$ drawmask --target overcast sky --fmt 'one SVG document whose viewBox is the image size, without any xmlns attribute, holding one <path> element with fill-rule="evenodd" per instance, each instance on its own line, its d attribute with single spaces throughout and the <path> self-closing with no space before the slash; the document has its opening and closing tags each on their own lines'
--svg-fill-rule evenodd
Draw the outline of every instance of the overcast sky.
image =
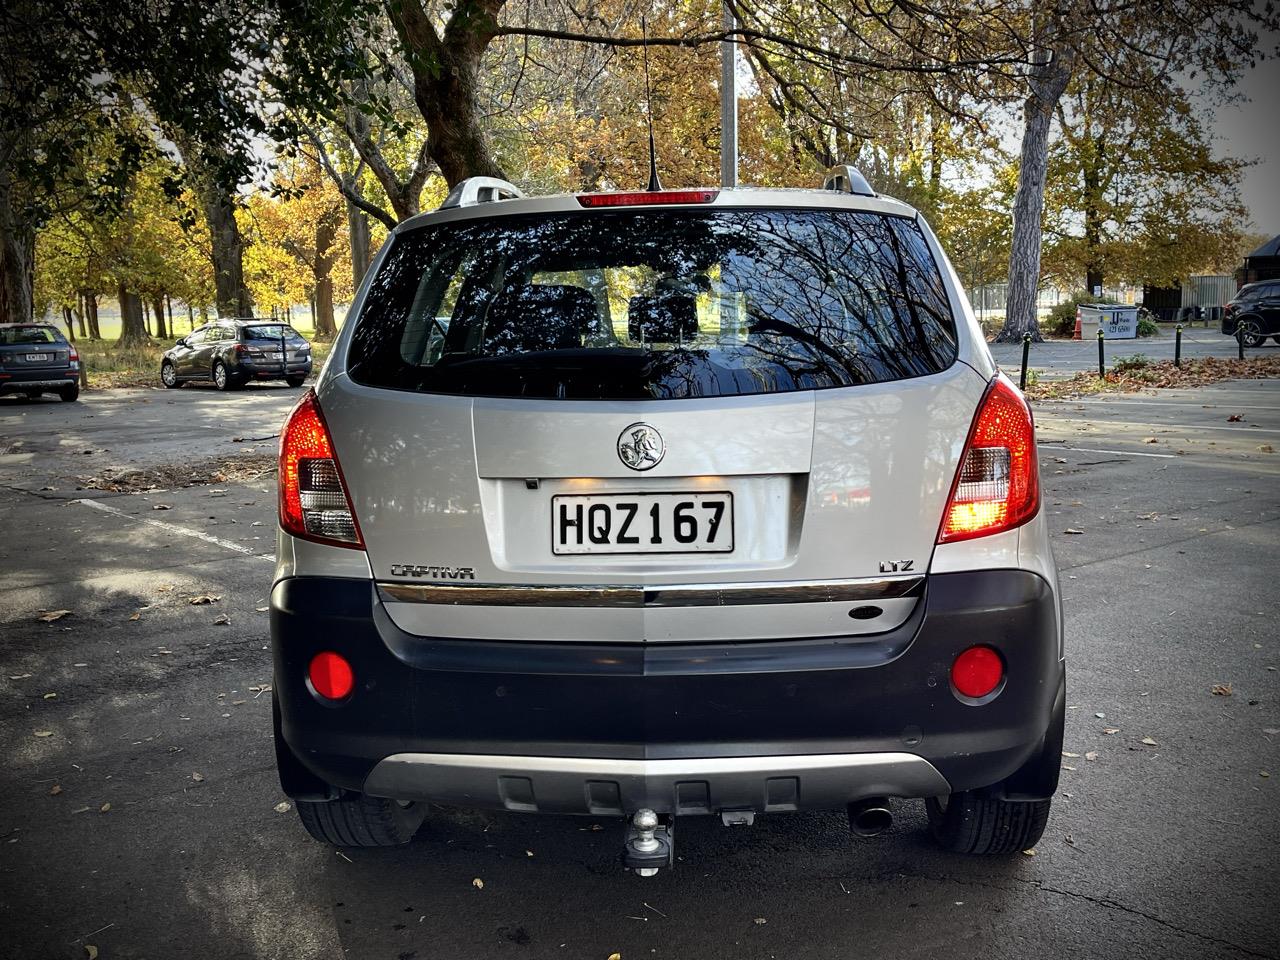
<svg viewBox="0 0 1280 960">
<path fill-rule="evenodd" d="M 1280 234 L 1280 61 L 1271 59 L 1246 74 L 1240 90 L 1251 99 L 1248 103 L 1218 108 L 1211 128 L 1215 138 L 1217 154 L 1259 160 L 1258 164 L 1248 170 L 1242 185 L 1242 200 L 1249 210 L 1254 230 L 1273 236 Z"/>
</svg>

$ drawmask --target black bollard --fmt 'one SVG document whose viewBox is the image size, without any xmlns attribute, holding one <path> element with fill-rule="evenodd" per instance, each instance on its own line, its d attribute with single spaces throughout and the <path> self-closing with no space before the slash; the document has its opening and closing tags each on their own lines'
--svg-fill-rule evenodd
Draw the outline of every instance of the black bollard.
<svg viewBox="0 0 1280 960">
<path fill-rule="evenodd" d="M 1019 385 L 1020 389 L 1025 391 L 1026 388 L 1029 352 L 1032 339 L 1030 333 L 1024 333 L 1022 348 L 1022 358 L 1020 380 Z"/>
<path fill-rule="evenodd" d="M 1105 338 L 1103 330 L 1100 327 L 1097 334 L 1098 352 L 1098 363 L 1099 377 L 1105 380 L 1104 342 Z"/>
<path fill-rule="evenodd" d="M 1176 368 L 1180 368 L 1181 349 L 1182 341 L 1182 334 L 1183 328 L 1181 324 L 1176 325 L 1175 342 L 1175 354 L 1174 363 Z"/>
<path fill-rule="evenodd" d="M 1244 344 L 1244 336 L 1243 331 L 1239 325 L 1237 325 L 1236 332 L 1236 336 L 1238 347 L 1238 357 L 1241 361 L 1245 359 Z"/>
</svg>

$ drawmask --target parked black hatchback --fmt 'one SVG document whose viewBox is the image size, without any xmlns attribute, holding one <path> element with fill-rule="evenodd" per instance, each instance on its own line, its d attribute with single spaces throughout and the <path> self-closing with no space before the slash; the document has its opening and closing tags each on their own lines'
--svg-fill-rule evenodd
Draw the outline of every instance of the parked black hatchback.
<svg viewBox="0 0 1280 960">
<path fill-rule="evenodd" d="M 67 341 L 56 327 L 45 323 L 0 324 L 0 394 L 19 393 L 33 399 L 46 392 L 57 393 L 63 401 L 75 401 L 79 394 L 80 361 L 77 349 Z"/>
<path fill-rule="evenodd" d="M 1241 288 L 1233 299 L 1225 305 L 1221 329 L 1223 334 L 1242 338 L 1246 346 L 1255 347 L 1263 344 L 1267 336 L 1272 336 L 1280 344 L 1280 279 L 1248 284 Z"/>
<path fill-rule="evenodd" d="M 252 380 L 284 380 L 292 387 L 301 386 L 312 369 L 311 345 L 289 324 L 276 321 L 241 318 L 219 320 L 199 328 L 179 340 L 162 357 L 160 377 L 166 387 L 177 387 L 185 382 L 199 380 L 212 381 L 220 391 L 237 388 Z"/>
</svg>

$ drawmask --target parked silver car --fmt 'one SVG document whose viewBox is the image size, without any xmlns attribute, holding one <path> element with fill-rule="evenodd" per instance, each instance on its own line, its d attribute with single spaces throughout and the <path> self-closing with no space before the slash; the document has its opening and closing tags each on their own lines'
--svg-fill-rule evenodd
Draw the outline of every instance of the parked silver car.
<svg viewBox="0 0 1280 960">
<path fill-rule="evenodd" d="M 932 231 L 911 207 L 873 193 L 855 170 L 838 168 L 822 190 L 698 190 L 527 197 L 502 180 L 467 180 L 437 211 L 412 218 L 393 231 L 359 293 L 321 379 L 290 414 L 281 437 L 279 554 L 271 598 L 277 750 L 282 783 L 313 837 L 343 845 L 406 843 L 432 804 L 625 818 L 624 863 L 645 875 L 672 862 L 676 815 L 710 814 L 736 825 L 773 812 L 846 807 L 855 833 L 875 834 L 891 823 L 890 798 L 925 798 L 934 835 L 952 851 L 1010 854 L 1033 845 L 1043 831 L 1059 773 L 1065 690 L 1060 599 L 1040 498 L 1032 415 L 1020 393 L 996 368 L 956 276 Z"/>
</svg>

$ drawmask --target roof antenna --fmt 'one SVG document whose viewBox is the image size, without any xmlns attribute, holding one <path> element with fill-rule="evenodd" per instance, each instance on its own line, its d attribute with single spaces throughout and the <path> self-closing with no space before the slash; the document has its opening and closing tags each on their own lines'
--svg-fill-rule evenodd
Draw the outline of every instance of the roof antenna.
<svg viewBox="0 0 1280 960">
<path fill-rule="evenodd" d="M 647 40 L 647 28 L 646 17 L 642 14 L 641 20 L 642 32 L 642 45 L 646 98 L 646 114 L 648 126 L 649 156 L 649 179 L 647 190 L 651 192 L 661 191 L 663 188 L 658 175 L 653 127 Z"/>
</svg>

